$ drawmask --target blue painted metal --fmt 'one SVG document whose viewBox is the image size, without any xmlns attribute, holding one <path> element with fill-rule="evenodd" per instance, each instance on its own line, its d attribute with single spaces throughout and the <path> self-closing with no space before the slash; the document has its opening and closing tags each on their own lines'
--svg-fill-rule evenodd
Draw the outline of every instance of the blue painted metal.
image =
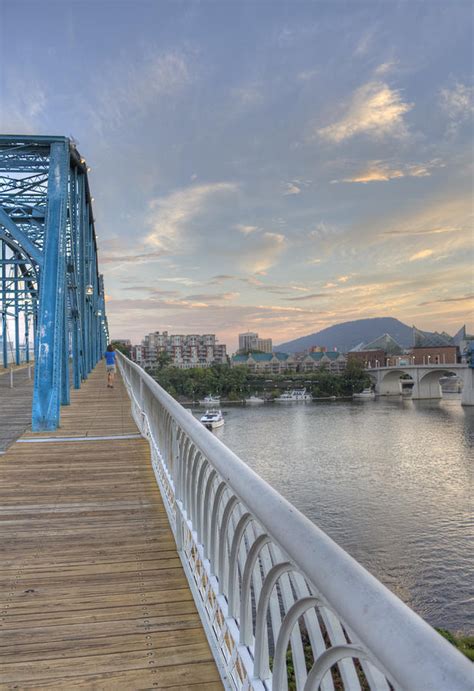
<svg viewBox="0 0 474 691">
<path fill-rule="evenodd" d="M 60 405 L 69 403 L 69 368 L 72 355 L 72 384 L 77 388 L 102 356 L 108 337 L 103 281 L 98 272 L 97 246 L 86 165 L 73 143 L 66 137 L 0 135 L 0 340 L 4 342 L 0 352 L 6 368 L 13 352 L 18 363 L 21 355 L 20 343 L 22 339 L 26 362 L 30 357 L 29 336 L 33 334 L 36 365 L 32 417 L 33 430 L 56 429 L 60 419 Z"/>
</svg>

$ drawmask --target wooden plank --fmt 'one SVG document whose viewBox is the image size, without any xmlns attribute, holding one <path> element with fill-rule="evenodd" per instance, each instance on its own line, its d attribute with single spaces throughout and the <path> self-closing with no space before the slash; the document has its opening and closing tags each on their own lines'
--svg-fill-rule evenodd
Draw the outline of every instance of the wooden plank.
<svg viewBox="0 0 474 691">
<path fill-rule="evenodd" d="M 130 412 L 130 403 L 120 378 L 115 388 L 107 390 L 103 365 L 91 374 L 81 390 L 72 392 L 70 406 L 62 410 L 61 428 L 40 438 L 85 437 L 85 441 L 14 443 L 0 459 L 0 688 L 115 689 L 165 688 L 217 691 L 222 685 L 177 554 L 173 538 L 151 466 L 148 443 L 141 438 L 110 440 L 89 440 L 89 436 L 111 436 L 138 433 Z M 23 438 L 38 439 L 30 430 Z"/>
</svg>

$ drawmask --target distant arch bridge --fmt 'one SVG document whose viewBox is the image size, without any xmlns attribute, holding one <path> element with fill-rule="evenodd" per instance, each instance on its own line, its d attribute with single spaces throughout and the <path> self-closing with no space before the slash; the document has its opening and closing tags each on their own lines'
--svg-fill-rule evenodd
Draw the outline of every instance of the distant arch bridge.
<svg viewBox="0 0 474 691">
<path fill-rule="evenodd" d="M 414 365 L 390 366 L 370 368 L 366 370 L 375 385 L 375 392 L 380 395 L 399 395 L 401 391 L 400 379 L 403 374 L 408 375 L 413 382 L 412 399 L 438 399 L 442 398 L 440 379 L 445 376 L 455 374 L 463 383 L 461 402 L 465 405 L 474 405 L 474 370 L 468 364 L 433 364 L 431 365 Z"/>
</svg>

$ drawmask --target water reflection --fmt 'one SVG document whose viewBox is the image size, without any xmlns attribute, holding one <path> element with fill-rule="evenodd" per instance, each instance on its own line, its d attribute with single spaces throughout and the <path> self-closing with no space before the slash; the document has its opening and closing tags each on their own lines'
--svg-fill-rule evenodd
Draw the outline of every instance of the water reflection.
<svg viewBox="0 0 474 691">
<path fill-rule="evenodd" d="M 471 502 L 472 476 L 472 442 L 474 430 L 474 409 L 460 407 L 459 400 L 417 401 L 395 398 L 385 398 L 374 401 L 271 405 L 254 408 L 229 408 L 225 425 L 216 435 L 320 527 L 433 625 L 469 632 L 474 630 L 474 618 L 468 585 L 473 582 L 474 568 L 469 556 L 472 531 Z"/>
</svg>

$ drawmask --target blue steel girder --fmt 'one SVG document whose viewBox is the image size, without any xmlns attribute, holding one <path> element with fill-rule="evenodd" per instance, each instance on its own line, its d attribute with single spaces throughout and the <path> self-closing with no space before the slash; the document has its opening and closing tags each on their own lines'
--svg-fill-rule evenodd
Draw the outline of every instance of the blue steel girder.
<svg viewBox="0 0 474 691">
<path fill-rule="evenodd" d="M 20 359 L 20 339 L 29 360 L 29 334 L 33 335 L 36 364 L 32 412 L 33 430 L 56 429 L 60 419 L 60 405 L 69 403 L 69 366 L 72 359 L 72 382 L 77 389 L 101 357 L 108 339 L 103 280 L 98 271 L 97 246 L 86 165 L 72 141 L 65 137 L 0 135 L 0 341 L 4 367 L 8 366 L 8 342 L 14 343 L 11 349 L 18 364 Z M 19 316 L 23 314 L 23 326 Z"/>
</svg>

